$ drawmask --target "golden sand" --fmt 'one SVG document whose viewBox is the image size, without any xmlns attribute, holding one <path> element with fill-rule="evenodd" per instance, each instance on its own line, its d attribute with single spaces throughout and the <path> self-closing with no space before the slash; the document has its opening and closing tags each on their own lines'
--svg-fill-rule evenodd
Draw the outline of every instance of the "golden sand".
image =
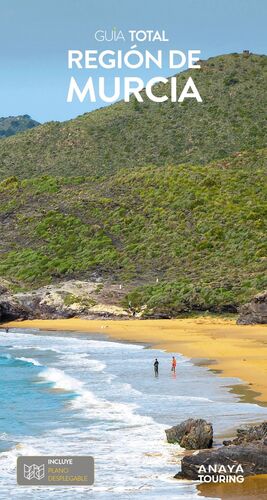
<svg viewBox="0 0 267 500">
<path fill-rule="evenodd" d="M 178 352 L 190 358 L 197 359 L 203 359 L 205 366 L 218 370 L 218 374 L 223 376 L 239 378 L 248 385 L 243 389 L 239 387 L 234 391 L 242 394 L 246 401 L 253 400 L 267 405 L 267 329 L 265 325 L 258 325 L 248 326 L 236 325 L 234 320 L 208 317 L 200 317 L 198 318 L 163 320 L 134 320 L 130 321 L 110 320 L 63 319 L 53 320 L 31 320 L 8 323 L 4 326 L 23 328 L 35 328 L 44 330 L 85 332 L 106 334 L 112 339 L 135 342 L 147 343 L 158 349 L 173 353 Z"/>
<path fill-rule="evenodd" d="M 266 500 L 267 496 L 267 475 L 260 475 L 254 476 L 246 477 L 244 483 L 214 484 L 203 484 L 198 487 L 200 498 L 205 497 L 227 500 Z"/>
</svg>

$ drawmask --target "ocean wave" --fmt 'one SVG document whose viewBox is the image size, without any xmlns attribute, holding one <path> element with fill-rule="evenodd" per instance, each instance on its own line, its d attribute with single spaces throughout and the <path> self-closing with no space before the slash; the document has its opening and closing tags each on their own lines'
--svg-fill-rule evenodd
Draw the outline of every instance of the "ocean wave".
<svg viewBox="0 0 267 500">
<path fill-rule="evenodd" d="M 12 344 L 14 345 L 10 346 L 13 351 L 13 349 L 26 350 L 31 350 L 49 352 L 61 353 L 64 351 L 59 351 L 50 347 L 44 347 L 33 345 L 28 345 L 24 346 L 20 344 Z"/>
<path fill-rule="evenodd" d="M 21 361 L 27 363 L 29 363 L 36 366 L 42 366 L 38 361 L 32 358 L 22 357 L 16 357 L 11 355 L 7 353 L 8 354 L 4 354 L 0 355 L 0 359 L 6 359 L 14 361 L 15 360 Z"/>
<path fill-rule="evenodd" d="M 73 392 L 78 392 L 83 388 L 83 383 L 77 379 L 72 377 L 67 374 L 62 370 L 52 367 L 50 367 L 40 372 L 38 376 L 43 379 L 52 384 L 55 389 L 60 389 Z"/>
<path fill-rule="evenodd" d="M 17 457 L 21 455 L 25 455 L 30 456 L 39 455 L 39 452 L 32 446 L 26 443 L 19 443 L 15 446 L 8 450 L 4 451 L 0 453 L 1 478 L 3 481 L 3 476 L 10 475 L 13 480 L 16 469 L 16 465 Z"/>
<path fill-rule="evenodd" d="M 115 426 L 119 422 L 124 423 L 127 427 L 148 425 L 154 423 L 154 421 L 151 417 L 140 415 L 135 412 L 139 406 L 131 403 L 125 404 L 127 403 L 113 402 L 108 400 L 96 398 L 90 391 L 84 390 L 78 397 L 71 402 L 72 409 L 79 410 L 89 419 L 98 419 L 113 422 Z"/>
<path fill-rule="evenodd" d="M 167 400 L 174 401 L 172 400 L 189 401 L 201 401 L 206 402 L 213 403 L 214 401 L 208 398 L 196 396 L 188 396 L 180 395 L 182 396 L 176 395 L 164 395 L 164 399 Z M 156 394 L 150 394 L 149 397 L 152 398 L 158 399 L 158 395 Z"/>
<path fill-rule="evenodd" d="M 106 364 L 100 361 L 92 359 L 87 359 L 85 364 L 84 365 L 84 366 L 89 368 L 92 371 L 98 372 L 102 371 L 106 368 Z"/>
<path fill-rule="evenodd" d="M 93 348 L 98 348 L 102 350 L 106 348 L 113 349 L 130 350 L 140 350 L 144 349 L 144 346 L 139 344 L 133 344 L 125 342 L 114 341 L 110 340 L 98 340 L 88 339 L 78 338 L 80 339 L 75 338 L 75 340 L 77 340 L 80 342 L 86 342 L 87 345 Z M 108 333 L 108 330 L 107 332 L 104 333 Z M 73 336 L 72 339 L 74 339 Z"/>
<path fill-rule="evenodd" d="M 138 408 L 135 404 L 129 403 L 124 403 L 114 402 L 96 397 L 93 393 L 86 388 L 84 382 L 81 381 L 67 374 L 62 370 L 50 367 L 40 372 L 38 376 L 48 382 L 52 383 L 54 388 L 73 392 L 77 397 L 70 403 L 71 409 L 82 412 L 83 416 L 89 419 L 95 419 L 106 420 L 114 422 L 124 422 L 128 426 L 145 425 L 154 423 L 154 421 L 151 417 L 140 415 L 134 412 Z"/>
<path fill-rule="evenodd" d="M 80 353 L 76 354 L 67 354 L 63 356 L 61 356 L 60 360 L 65 364 L 67 363 L 69 367 L 85 368 L 89 370 L 90 371 L 96 372 L 100 372 L 104 370 L 106 368 L 106 364 L 103 362 L 95 359 L 91 359 L 87 353 Z"/>
<path fill-rule="evenodd" d="M 126 383 L 121 383 L 120 386 L 120 391 L 122 390 L 128 393 L 130 393 L 136 395 L 142 395 L 142 392 L 135 389 L 130 385 L 132 384 Z"/>
<path fill-rule="evenodd" d="M 20 357 L 15 357 L 14 359 L 25 362 L 25 363 L 29 363 L 35 366 L 43 366 L 40 362 L 32 358 Z"/>
<path fill-rule="evenodd" d="M 2 441 L 6 441 L 10 439 L 10 438 L 7 433 L 4 432 L 0 434 L 0 440 Z"/>
</svg>

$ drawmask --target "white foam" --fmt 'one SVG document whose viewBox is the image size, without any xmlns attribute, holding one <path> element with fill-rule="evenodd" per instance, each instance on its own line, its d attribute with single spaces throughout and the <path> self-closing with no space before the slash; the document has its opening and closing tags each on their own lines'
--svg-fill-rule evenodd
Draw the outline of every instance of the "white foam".
<svg viewBox="0 0 267 500">
<path fill-rule="evenodd" d="M 179 396 L 175 395 L 167 396 L 165 394 L 164 398 L 170 400 L 190 401 L 200 401 L 212 403 L 215 402 L 212 400 L 204 397 L 190 396 Z M 158 395 L 152 395 L 150 394 L 151 399 L 153 397 L 158 398 Z"/>
<path fill-rule="evenodd" d="M 130 393 L 136 395 L 142 395 L 142 392 L 135 389 L 130 385 L 132 384 L 126 383 L 121 383 L 120 386 L 120 391 L 122 390 L 129 394 Z"/>
<path fill-rule="evenodd" d="M 74 378 L 68 375 L 62 370 L 56 368 L 50 367 L 40 372 L 38 376 L 43 379 L 53 384 L 53 388 L 60 389 L 68 391 L 78 392 L 83 387 L 83 383 L 77 379 Z"/>
<path fill-rule="evenodd" d="M 2 441 L 9 440 L 10 438 L 7 433 L 4 432 L 0 434 L 0 440 Z"/>
<path fill-rule="evenodd" d="M 92 419 L 109 420 L 113 422 L 123 422 L 129 426 L 138 425 L 144 425 L 153 423 L 154 421 L 151 417 L 139 415 L 135 413 L 137 406 L 133 404 L 120 403 L 98 398 L 90 391 L 86 388 L 83 382 L 67 374 L 62 370 L 50 367 L 39 373 L 39 377 L 53 384 L 54 388 L 75 392 L 77 397 L 70 404 L 73 409 L 81 411 L 87 418 Z"/>
<path fill-rule="evenodd" d="M 90 371 L 100 372 L 104 370 L 106 366 L 106 364 L 100 361 L 92 359 L 87 359 L 85 365 L 83 365 L 87 367 L 91 370 Z"/>
<path fill-rule="evenodd" d="M 13 357 L 9 354 L 4 354 L 0 356 L 1 357 L 5 359 L 10 359 L 22 361 L 32 364 L 36 366 L 42 366 L 38 361 L 32 358 L 22 357 Z"/>
<path fill-rule="evenodd" d="M 98 419 L 101 421 L 110 421 L 115 424 L 121 422 L 128 427 L 137 426 L 141 426 L 154 423 L 154 421 L 151 417 L 140 415 L 134 412 L 138 407 L 134 404 L 129 404 L 114 402 L 97 398 L 88 390 L 84 391 L 75 399 L 71 403 L 72 409 L 79 410 L 89 419 Z"/>
<path fill-rule="evenodd" d="M 66 365 L 66 364 L 70 367 L 82 368 L 93 372 L 101 372 L 106 368 L 106 364 L 103 362 L 95 359 L 91 359 L 87 353 L 80 353 L 76 354 L 70 354 L 62 356 L 61 355 L 61 360 L 64 365 Z"/>
<path fill-rule="evenodd" d="M 12 359 L 12 356 L 9 354 L 2 354 L 0 357 L 0 358 L 7 359 Z"/>
<path fill-rule="evenodd" d="M 117 341 L 116 341 L 94 340 L 90 339 L 79 338 L 79 339 L 72 337 L 72 340 L 76 340 L 80 342 L 84 342 L 85 343 L 93 348 L 106 349 L 104 348 L 117 349 L 128 350 L 130 349 L 135 350 L 139 350 L 144 348 L 142 345 L 138 344 L 132 344 L 125 342 L 125 343 Z M 67 337 L 64 337 L 64 341 L 65 339 Z"/>
<path fill-rule="evenodd" d="M 25 443 L 20 443 L 11 449 L 0 453 L 0 457 L 1 477 L 3 480 L 3 476 L 11 474 L 12 478 L 14 477 L 16 468 L 17 457 L 21 455 L 33 456 L 39 454 L 35 448 L 29 444 Z"/>
<path fill-rule="evenodd" d="M 59 352 L 61 353 L 63 351 L 59 351 L 57 350 L 50 347 L 44 347 L 33 345 L 29 345 L 23 346 L 20 344 L 13 344 L 12 349 L 27 350 L 45 351 L 50 351 L 58 353 Z"/>
<path fill-rule="evenodd" d="M 35 366 L 42 366 L 40 362 L 32 358 L 21 357 L 17 357 L 14 359 L 26 362 L 34 365 Z"/>
</svg>

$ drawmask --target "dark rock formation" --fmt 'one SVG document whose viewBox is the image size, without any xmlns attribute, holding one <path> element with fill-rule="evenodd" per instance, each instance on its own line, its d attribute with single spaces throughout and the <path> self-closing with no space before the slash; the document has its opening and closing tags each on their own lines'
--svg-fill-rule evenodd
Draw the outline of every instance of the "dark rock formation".
<svg viewBox="0 0 267 500">
<path fill-rule="evenodd" d="M 267 474 L 267 445 L 263 442 L 257 442 L 244 445 L 221 447 L 217 449 L 202 451 L 196 454 L 190 456 L 186 456 L 182 459 L 181 466 L 181 472 L 175 475 L 175 478 L 183 479 L 198 480 L 200 479 L 199 475 L 203 474 L 214 477 L 218 475 L 228 476 L 240 474 L 235 470 L 230 471 L 234 464 L 237 467 L 241 465 L 242 469 L 241 475 L 246 476 L 250 475 L 263 474 Z M 217 468 L 217 472 L 210 470 L 209 467 Z M 205 466 L 205 473 L 199 468 Z"/>
<path fill-rule="evenodd" d="M 240 308 L 240 315 L 237 321 L 238 324 L 267 324 L 267 291 L 265 291 L 257 295 L 251 300 L 251 302 L 244 305 Z"/>
<path fill-rule="evenodd" d="M 258 425 L 252 426 L 246 429 L 243 428 L 237 429 L 237 437 L 232 440 L 222 441 L 225 446 L 233 445 L 237 445 L 249 443 L 257 441 L 260 441 L 267 442 L 267 421 L 264 422 Z"/>
<path fill-rule="evenodd" d="M 168 443 L 178 443 L 182 447 L 189 450 L 194 450 L 210 448 L 212 447 L 213 439 L 213 429 L 211 424 L 202 419 L 189 419 L 169 429 L 165 430 Z"/>
<path fill-rule="evenodd" d="M 29 312 L 23 305 L 16 301 L 11 297 L 6 297 L 5 295 L 2 299 L 0 295 L 0 320 L 1 322 L 10 321 L 18 319 L 27 319 L 29 316 Z"/>
<path fill-rule="evenodd" d="M 26 307 L 18 300 L 16 298 L 10 291 L 11 287 L 11 283 L 1 278 L 0 281 L 0 322 L 2 322 L 19 319 L 24 319 L 28 318 L 28 311 Z"/>
</svg>

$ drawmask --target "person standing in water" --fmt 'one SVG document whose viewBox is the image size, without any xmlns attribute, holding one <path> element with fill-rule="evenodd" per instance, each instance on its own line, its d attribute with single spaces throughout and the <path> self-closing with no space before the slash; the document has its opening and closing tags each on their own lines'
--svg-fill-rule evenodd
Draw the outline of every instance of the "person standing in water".
<svg viewBox="0 0 267 500">
<path fill-rule="evenodd" d="M 176 373 L 176 359 L 173 355 L 172 359 L 172 363 L 171 370 L 173 373 Z"/>
<path fill-rule="evenodd" d="M 154 362 L 154 369 L 155 377 L 159 376 L 158 375 L 158 371 L 159 363 L 157 359 L 157 357 Z"/>
</svg>

